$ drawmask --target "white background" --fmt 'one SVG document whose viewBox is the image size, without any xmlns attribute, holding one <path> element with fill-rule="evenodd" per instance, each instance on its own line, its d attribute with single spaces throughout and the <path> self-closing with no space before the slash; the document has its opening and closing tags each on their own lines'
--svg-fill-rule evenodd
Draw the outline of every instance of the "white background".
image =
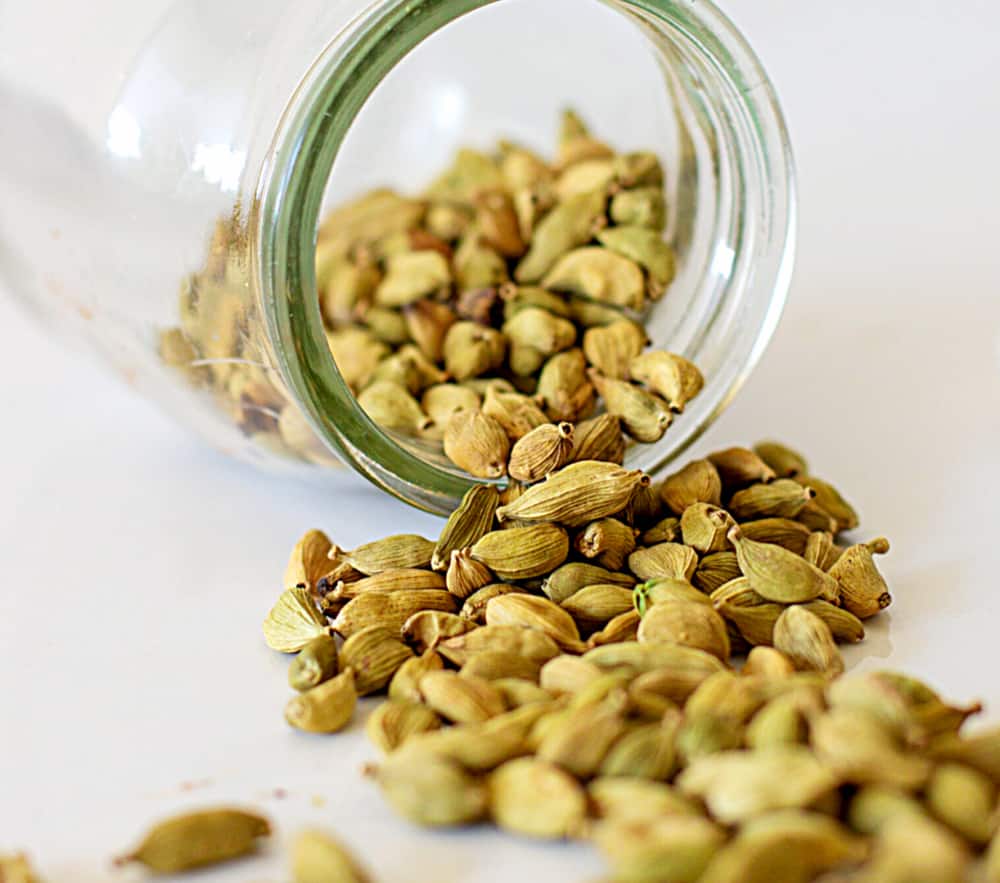
<svg viewBox="0 0 1000 883">
<path fill-rule="evenodd" d="M 359 729 L 337 738 L 311 738 L 289 731 L 282 720 L 286 664 L 259 639 L 259 622 L 277 592 L 287 550 L 306 528 L 322 525 L 344 548 L 397 530 L 435 534 L 440 524 L 351 479 L 332 492 L 263 476 L 208 450 L 98 369 L 61 349 L 3 298 L 0 302 L 0 550 L 0 848 L 30 849 L 50 881 L 77 883 L 131 877 L 110 872 L 107 859 L 155 819 L 176 808 L 233 800 L 261 808 L 279 824 L 279 843 L 263 860 L 200 876 L 208 882 L 287 880 L 280 842 L 305 823 L 331 827 L 357 848 L 380 880 L 437 883 L 523 879 L 574 881 L 598 875 L 601 866 L 584 847 L 539 846 L 481 833 L 427 835 L 395 820 L 358 770 L 373 755 Z M 787 111 L 799 167 L 802 210 L 800 260 L 787 317 L 750 384 L 701 448 L 777 436 L 804 448 L 820 473 L 845 487 L 861 511 L 866 532 L 891 536 L 894 550 L 884 562 L 897 602 L 848 660 L 860 669 L 890 665 L 924 676 L 956 698 L 987 700 L 989 721 L 1000 722 L 1000 615 L 1000 247 L 1000 58 L 995 47 L 1000 11 L 996 3 L 919 0 L 832 4 L 747 0 L 733 12 L 770 71 Z"/>
</svg>

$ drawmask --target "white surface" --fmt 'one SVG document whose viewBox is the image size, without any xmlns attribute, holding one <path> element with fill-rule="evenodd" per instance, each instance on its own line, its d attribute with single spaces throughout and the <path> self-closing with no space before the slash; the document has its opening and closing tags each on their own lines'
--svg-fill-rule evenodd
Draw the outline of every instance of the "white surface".
<svg viewBox="0 0 1000 883">
<path fill-rule="evenodd" d="M 5 300 L 0 303 L 0 412 L 6 416 L 0 450 L 0 847 L 30 849 L 50 882 L 78 883 L 131 877 L 109 871 L 108 859 L 156 819 L 177 808 L 234 801 L 263 808 L 278 823 L 279 839 L 262 860 L 199 876 L 209 882 L 287 880 L 280 842 L 305 823 L 339 831 L 385 881 L 576 881 L 599 874 L 601 866 L 584 847 L 538 846 L 491 834 L 425 834 L 395 820 L 358 770 L 372 755 L 357 724 L 346 737 L 309 739 L 284 726 L 285 661 L 265 649 L 258 625 L 276 593 L 288 549 L 305 528 L 322 525 L 345 547 L 394 531 L 435 532 L 439 524 L 353 481 L 334 493 L 263 477 L 208 451 L 98 370 L 59 350 Z M 771 71 L 787 109 L 800 167 L 802 207 L 801 258 L 788 315 L 753 380 L 702 447 L 727 445 L 773 434 L 807 450 L 819 472 L 845 487 L 862 512 L 866 534 L 886 533 L 895 545 L 885 564 L 897 602 L 849 658 L 858 667 L 895 666 L 926 677 L 955 698 L 982 698 L 991 705 L 986 719 L 1000 722 L 1000 686 L 997 682 L 997 500 L 1000 495 L 1000 265 L 997 258 L 1000 134 L 999 62 L 992 41 L 1000 25 L 1000 7 L 988 2 L 907 2 L 823 4 L 752 0 L 736 14 Z"/>
</svg>

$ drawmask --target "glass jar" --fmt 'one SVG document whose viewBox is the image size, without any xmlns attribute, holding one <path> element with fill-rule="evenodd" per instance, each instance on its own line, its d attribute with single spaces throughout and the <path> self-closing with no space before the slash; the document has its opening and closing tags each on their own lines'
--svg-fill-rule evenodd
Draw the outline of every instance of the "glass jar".
<svg viewBox="0 0 1000 883">
<path fill-rule="evenodd" d="M 316 289 L 317 226 L 323 209 L 381 184 L 407 191 L 431 179 L 461 144 L 488 145 L 505 136 L 548 145 L 558 112 L 571 103 L 618 147 L 650 149 L 662 156 L 668 173 L 669 235 L 679 257 L 678 279 L 646 319 L 653 344 L 691 358 L 706 376 L 705 389 L 658 444 L 630 449 L 628 463 L 654 474 L 692 442 L 733 398 L 771 338 L 789 286 L 794 250 L 795 208 L 791 151 L 777 99 L 760 64 L 733 25 L 710 3 L 634 0 L 311 0 L 286 5 L 265 0 L 173 0 L 153 27 L 154 7 L 103 0 L 76 24 L 53 2 L 45 42 L 35 36 L 44 4 L 7 11 L 0 32 L 0 106 L 6 126 L 0 144 L 0 279 L 33 307 L 97 349 L 132 385 L 153 396 L 219 447 L 253 462 L 316 473 L 340 460 L 407 502 L 436 511 L 449 510 L 471 481 L 445 461 L 436 447 L 387 433 L 366 417 L 341 377 L 327 347 Z"/>
</svg>

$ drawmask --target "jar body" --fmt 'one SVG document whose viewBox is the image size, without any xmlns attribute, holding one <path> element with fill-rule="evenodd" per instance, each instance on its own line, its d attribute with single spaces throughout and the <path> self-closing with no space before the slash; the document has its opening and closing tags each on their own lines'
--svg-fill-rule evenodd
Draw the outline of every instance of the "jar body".
<svg viewBox="0 0 1000 883">
<path fill-rule="evenodd" d="M 13 59 L 0 84 L 17 136 L 2 147 L 5 200 L 0 206 L 0 271 L 10 287 L 77 335 L 92 342 L 133 385 L 149 392 L 219 447 L 257 463 L 323 466 L 345 459 L 371 479 L 417 505 L 445 510 L 466 481 L 425 447 L 388 435 L 365 418 L 340 380 L 323 341 L 313 270 L 316 221 L 322 208 L 386 183 L 407 192 L 429 180 L 460 144 L 489 145 L 505 135 L 545 145 L 558 108 L 572 103 L 621 149 L 649 149 L 663 155 L 668 171 L 669 235 L 680 257 L 680 278 L 647 319 L 654 344 L 689 355 L 706 373 L 706 392 L 661 443 L 636 455 L 635 464 L 652 472 L 689 444 L 732 397 L 770 337 L 788 286 L 793 248 L 794 202 L 787 140 L 773 94 L 756 61 L 725 19 L 708 5 L 695 12 L 660 0 L 554 0 L 541 6 L 522 0 L 448 0 L 298 3 L 292 10 L 271 2 L 174 3 L 105 81 L 124 84 L 94 101 L 84 120 L 60 83 L 39 98 Z M 517 40 L 517 64 L 511 64 L 509 46 Z"/>
</svg>

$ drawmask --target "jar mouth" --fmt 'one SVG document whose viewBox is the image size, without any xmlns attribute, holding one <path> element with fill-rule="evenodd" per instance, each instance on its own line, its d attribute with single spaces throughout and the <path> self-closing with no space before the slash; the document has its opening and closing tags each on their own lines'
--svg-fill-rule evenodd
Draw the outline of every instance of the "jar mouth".
<svg viewBox="0 0 1000 883">
<path fill-rule="evenodd" d="M 705 134 L 682 148 L 691 152 L 688 180 L 677 189 L 677 213 L 685 214 L 685 200 L 699 200 L 706 229 L 674 231 L 700 243 L 686 261 L 692 293 L 656 317 L 671 348 L 693 359 L 706 374 L 706 387 L 660 444 L 638 449 L 628 464 L 654 474 L 694 443 L 733 399 L 765 349 L 780 319 L 793 271 L 796 216 L 793 167 L 789 140 L 775 93 L 756 56 L 729 20 L 712 3 L 675 3 L 664 0 L 600 0 L 632 20 L 656 50 L 667 88 L 684 120 L 683 131 Z M 395 439 L 365 416 L 337 369 L 327 344 L 318 298 L 314 263 L 318 221 L 327 184 L 346 136 L 371 95 L 400 61 L 430 36 L 461 17 L 500 0 L 385 0 L 372 6 L 335 38 L 312 66 L 288 105 L 259 181 L 256 211 L 256 252 L 253 263 L 277 367 L 291 395 L 317 433 L 340 457 L 384 490 L 420 508 L 445 514 L 474 482 Z"/>
</svg>

